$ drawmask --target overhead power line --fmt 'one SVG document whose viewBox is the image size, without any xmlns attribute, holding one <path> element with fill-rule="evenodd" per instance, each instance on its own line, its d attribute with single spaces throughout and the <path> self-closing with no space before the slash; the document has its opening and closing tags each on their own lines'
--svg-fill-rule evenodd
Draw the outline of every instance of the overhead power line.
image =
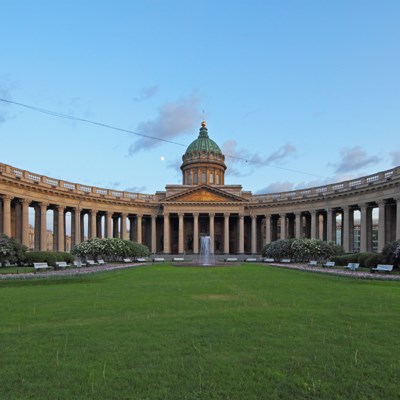
<svg viewBox="0 0 400 400">
<path fill-rule="evenodd" d="M 100 122 L 78 117 L 69 115 L 46 109 L 41 108 L 34 106 L 9 100 L 0 97 L 0 101 L 29 109 L 38 112 L 52 116 L 65 119 L 82 122 L 103 127 L 117 131 L 131 134 L 148 139 L 172 144 L 184 147 L 188 145 L 162 138 L 144 134 L 127 129 L 121 128 Z M 302 174 L 320 178 L 326 178 L 323 176 L 314 174 L 294 169 L 291 169 L 275 165 L 265 162 L 253 160 L 227 154 L 224 155 L 226 157 L 247 163 L 261 165 L 259 166 L 269 167 Z"/>
</svg>

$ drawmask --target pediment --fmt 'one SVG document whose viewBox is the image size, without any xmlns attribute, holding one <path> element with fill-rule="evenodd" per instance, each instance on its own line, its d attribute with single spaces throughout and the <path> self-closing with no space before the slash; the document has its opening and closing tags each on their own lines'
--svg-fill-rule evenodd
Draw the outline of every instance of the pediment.
<svg viewBox="0 0 400 400">
<path fill-rule="evenodd" d="M 228 203 L 236 202 L 239 203 L 247 201 L 240 197 L 216 188 L 207 185 L 203 185 L 192 189 L 184 190 L 183 192 L 179 193 L 167 198 L 165 201 L 167 203 L 171 202 L 188 203 Z"/>
</svg>

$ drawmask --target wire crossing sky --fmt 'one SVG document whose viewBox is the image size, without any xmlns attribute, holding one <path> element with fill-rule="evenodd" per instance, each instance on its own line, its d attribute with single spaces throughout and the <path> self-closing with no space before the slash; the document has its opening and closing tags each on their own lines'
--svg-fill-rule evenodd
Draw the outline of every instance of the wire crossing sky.
<svg viewBox="0 0 400 400">
<path fill-rule="evenodd" d="M 19 0 L 1 2 L 0 29 L 2 40 L 0 71 L 0 110 L 1 162 L 59 179 L 113 189 L 153 193 L 171 183 L 181 183 L 180 167 L 185 147 L 197 138 L 204 108 L 209 136 L 222 148 L 228 166 L 225 183 L 242 184 L 244 189 L 259 193 L 275 192 L 319 185 L 370 174 L 400 165 L 399 127 L 400 123 L 400 51 L 399 1 L 340 0 L 333 2 L 315 0 L 293 1 L 168 1 L 71 1 L 63 3 L 39 0 L 35 3 Z"/>
</svg>

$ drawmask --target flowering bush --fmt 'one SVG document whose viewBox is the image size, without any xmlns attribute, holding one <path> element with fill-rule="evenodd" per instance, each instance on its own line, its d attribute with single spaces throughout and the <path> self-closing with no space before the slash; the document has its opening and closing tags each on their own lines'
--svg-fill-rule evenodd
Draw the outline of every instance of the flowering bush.
<svg viewBox="0 0 400 400">
<path fill-rule="evenodd" d="M 25 260 L 25 256 L 27 248 L 23 245 L 19 243 L 16 239 L 9 237 L 1 233 L 0 238 L 0 262 L 4 264 L 6 260 L 12 264 L 22 264 Z"/>
<path fill-rule="evenodd" d="M 114 261 L 126 257 L 142 257 L 149 256 L 150 252 L 147 246 L 118 238 L 105 238 L 101 239 L 96 237 L 83 242 L 75 246 L 72 253 L 84 259 L 90 258 L 94 259 L 103 258 L 109 261 Z"/>
<path fill-rule="evenodd" d="M 386 263 L 395 265 L 396 266 L 400 266 L 400 240 L 398 240 L 388 244 L 383 248 L 382 253 L 382 257 Z"/>
<path fill-rule="evenodd" d="M 312 260 L 322 261 L 343 253 L 343 249 L 332 242 L 326 242 L 315 239 L 301 238 L 303 239 L 296 239 L 278 240 L 270 244 L 266 245 L 262 251 L 262 255 L 264 256 L 273 258 L 277 260 L 284 258 L 289 258 L 296 262 L 305 262 Z"/>
</svg>

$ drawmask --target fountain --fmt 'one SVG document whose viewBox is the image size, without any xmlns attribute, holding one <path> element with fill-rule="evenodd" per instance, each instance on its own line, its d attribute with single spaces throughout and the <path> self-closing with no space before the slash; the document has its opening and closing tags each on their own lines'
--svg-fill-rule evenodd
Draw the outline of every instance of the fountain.
<svg viewBox="0 0 400 400">
<path fill-rule="evenodd" d="M 203 236 L 199 239 L 201 239 L 200 247 L 199 264 L 204 266 L 215 265 L 215 261 L 213 249 L 211 243 L 211 237 L 209 236 Z"/>
</svg>

